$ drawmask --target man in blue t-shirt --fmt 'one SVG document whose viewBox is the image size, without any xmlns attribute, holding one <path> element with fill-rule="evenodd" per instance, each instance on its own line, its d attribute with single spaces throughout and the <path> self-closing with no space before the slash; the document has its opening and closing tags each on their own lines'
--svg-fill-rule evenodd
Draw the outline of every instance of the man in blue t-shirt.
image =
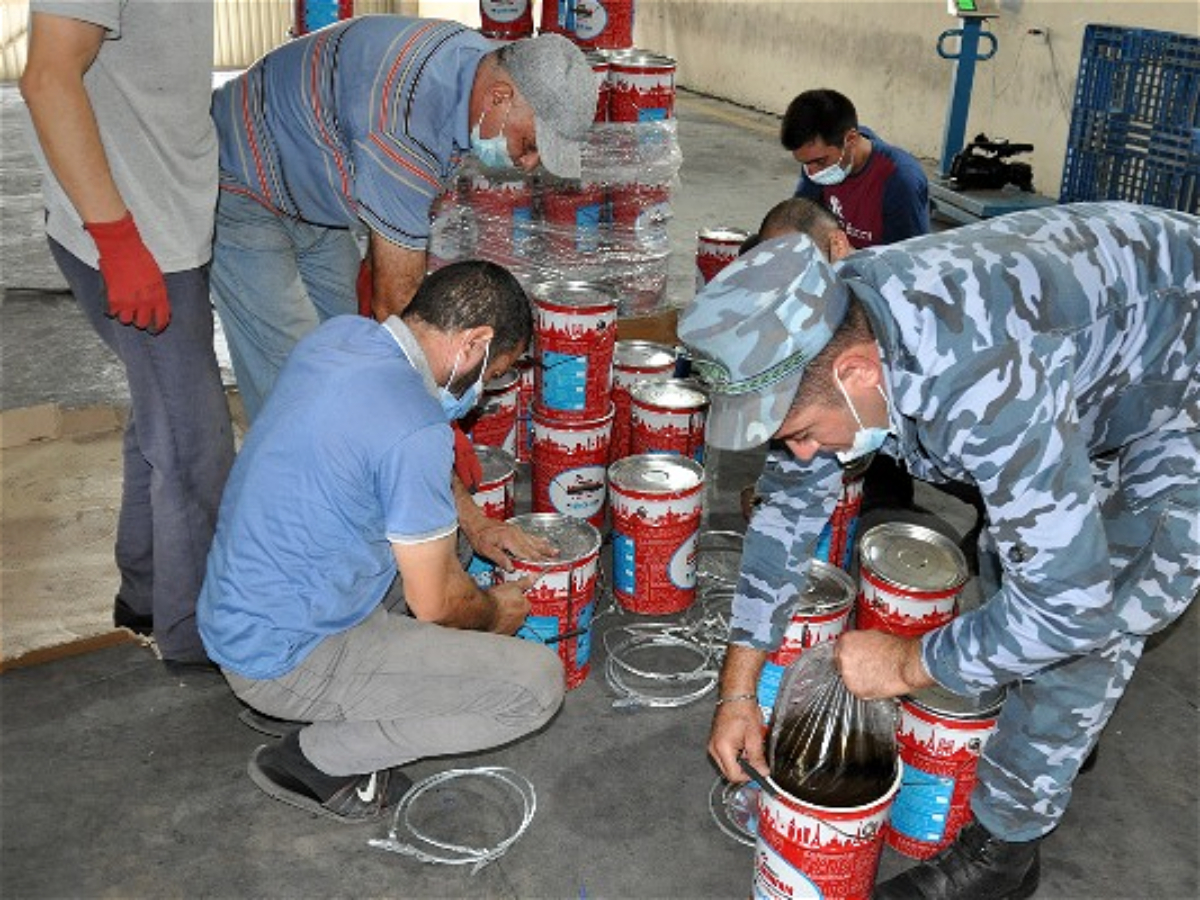
<svg viewBox="0 0 1200 900">
<path fill-rule="evenodd" d="M 528 614 L 528 578 L 481 590 L 464 571 L 456 554 L 457 521 L 450 474 L 454 456 L 450 422 L 472 406 L 484 380 L 509 368 L 529 343 L 533 318 L 527 296 L 510 273 L 491 263 L 472 261 L 449 266 L 427 277 L 402 315 L 380 323 L 358 316 L 336 317 L 299 342 L 235 463 L 223 500 L 197 616 L 203 643 L 239 698 L 264 715 L 309 725 L 284 730 L 283 740 L 257 748 L 248 766 L 253 782 L 275 799 L 347 822 L 379 817 L 411 784 L 396 767 L 426 756 L 472 752 L 519 738 L 546 723 L 561 703 L 565 683 L 558 657 L 541 645 L 511 638 Z"/>
<path fill-rule="evenodd" d="M 366 235 L 373 313 L 379 321 L 403 309 L 425 273 L 432 201 L 446 188 L 463 155 L 472 152 L 485 167 L 534 169 L 539 163 L 557 177 L 579 178 L 582 146 L 594 117 L 599 80 L 581 50 L 558 34 L 525 39 L 497 49 L 479 33 L 455 22 L 382 15 L 345 20 L 276 48 L 214 93 L 212 111 L 219 138 L 220 185 L 212 268 L 212 294 L 226 334 L 247 417 L 253 422 L 294 344 L 322 320 L 359 309 L 356 286 L 361 254 L 356 235 Z"/>
<path fill-rule="evenodd" d="M 930 232 L 927 176 L 917 160 L 904 150 L 886 143 L 872 131 L 858 124 L 856 109 L 847 97 L 827 88 L 802 92 L 791 102 L 783 118 L 781 141 L 803 168 L 795 195 L 819 202 L 833 213 L 855 249 L 892 243 Z"/>
</svg>

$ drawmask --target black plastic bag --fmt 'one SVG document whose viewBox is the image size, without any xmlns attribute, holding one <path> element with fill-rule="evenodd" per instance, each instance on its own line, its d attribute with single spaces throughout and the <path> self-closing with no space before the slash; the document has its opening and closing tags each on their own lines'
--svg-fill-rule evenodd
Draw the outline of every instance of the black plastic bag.
<svg viewBox="0 0 1200 900">
<path fill-rule="evenodd" d="M 894 700 L 864 701 L 850 693 L 833 665 L 833 642 L 827 642 L 809 649 L 785 672 L 773 710 L 768 749 L 768 761 L 775 784 L 799 800 L 828 808 L 848 808 L 868 804 L 884 796 L 894 783 L 899 765 L 896 732 L 898 711 Z"/>
</svg>

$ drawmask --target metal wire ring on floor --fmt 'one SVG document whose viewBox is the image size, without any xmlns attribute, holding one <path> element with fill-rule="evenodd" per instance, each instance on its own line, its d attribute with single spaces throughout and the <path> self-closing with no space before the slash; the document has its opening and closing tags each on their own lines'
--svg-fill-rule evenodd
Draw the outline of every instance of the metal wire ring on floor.
<svg viewBox="0 0 1200 900">
<path fill-rule="evenodd" d="M 453 865 L 473 864 L 472 875 L 503 854 L 526 831 L 536 812 L 536 794 L 532 783 L 524 776 L 507 767 L 480 767 L 472 769 L 454 769 L 432 775 L 413 785 L 400 801 L 394 814 L 390 831 L 385 839 L 373 839 L 368 842 L 370 846 L 412 856 L 420 861 Z M 483 777 L 498 781 L 513 789 L 520 797 L 524 809 L 522 821 L 515 831 L 491 848 L 475 848 L 440 841 L 421 833 L 411 820 L 411 811 L 415 802 L 428 791 L 445 783 L 466 777 Z M 417 843 L 402 843 L 398 833 L 402 826 L 405 831 L 405 837 Z M 423 842 L 425 848 L 416 845 Z"/>
<path fill-rule="evenodd" d="M 712 651 L 695 641 L 661 631 L 637 634 L 610 648 L 605 664 L 606 681 L 613 690 L 620 695 L 613 703 L 613 707 L 640 707 L 671 708 L 684 706 L 701 698 L 716 688 L 719 672 L 712 664 Z M 698 655 L 701 659 L 695 668 L 681 672 L 649 672 L 632 666 L 623 656 L 647 647 L 670 647 L 683 649 Z M 653 694 L 630 685 L 626 678 L 627 673 L 652 682 L 675 684 L 700 681 L 700 687 L 693 691 L 672 696 Z"/>
</svg>

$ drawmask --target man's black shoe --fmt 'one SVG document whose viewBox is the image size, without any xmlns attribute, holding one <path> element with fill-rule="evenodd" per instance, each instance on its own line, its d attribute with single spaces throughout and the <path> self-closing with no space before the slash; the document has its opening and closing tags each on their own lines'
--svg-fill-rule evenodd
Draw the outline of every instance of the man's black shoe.
<svg viewBox="0 0 1200 900">
<path fill-rule="evenodd" d="M 114 600 L 113 615 L 113 622 L 115 627 L 128 629 L 141 636 L 151 636 L 153 632 L 153 616 L 140 614 L 135 611 L 118 595 Z"/>
<path fill-rule="evenodd" d="M 219 679 L 223 680 L 223 676 L 218 665 L 207 659 L 199 659 L 179 660 L 163 658 L 162 662 L 165 668 L 172 677 L 181 678 L 190 678 Z"/>
<path fill-rule="evenodd" d="M 1023 900 L 1035 894 L 1040 878 L 1039 840 L 1015 843 L 1004 842 L 994 837 L 976 821 L 972 820 L 960 833 L 954 843 L 934 857 L 877 886 L 872 894 L 873 900 Z"/>
<path fill-rule="evenodd" d="M 246 707 L 239 715 L 239 720 L 248 727 L 261 733 L 272 737 L 281 738 L 304 727 L 304 723 L 295 721 L 277 718 L 258 711 L 250 707 Z"/>
<path fill-rule="evenodd" d="M 371 822 L 383 817 L 404 795 L 412 785 L 412 780 L 397 768 L 387 769 L 367 774 L 341 777 L 327 775 L 307 761 L 299 751 L 298 733 L 292 733 L 277 743 L 260 746 L 253 754 L 248 766 L 248 774 L 256 785 L 273 798 L 307 811 L 348 824 Z"/>
</svg>

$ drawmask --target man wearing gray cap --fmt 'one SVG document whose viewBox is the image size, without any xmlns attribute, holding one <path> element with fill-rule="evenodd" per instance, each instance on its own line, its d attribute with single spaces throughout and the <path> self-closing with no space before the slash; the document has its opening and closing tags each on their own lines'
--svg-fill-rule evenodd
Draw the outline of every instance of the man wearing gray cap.
<svg viewBox="0 0 1200 900">
<path fill-rule="evenodd" d="M 763 726 L 754 691 L 766 653 L 779 643 L 804 577 L 819 532 L 833 508 L 843 463 L 876 451 L 895 457 L 921 480 L 972 482 L 982 494 L 990 520 L 980 542 L 982 606 L 917 639 L 853 630 L 838 638 L 834 660 L 848 688 L 863 699 L 898 697 L 936 684 L 963 696 L 1007 686 L 1007 699 L 978 765 L 971 820 L 944 852 L 875 888 L 875 900 L 995 900 L 1030 897 L 1040 881 L 1038 841 L 1059 824 L 1076 775 L 1128 684 L 1148 636 L 1177 619 L 1200 590 L 1200 219 L 1183 213 L 1110 202 L 1018 213 L 891 247 L 860 251 L 832 270 L 805 236 L 770 240 L 720 273 L 680 317 L 679 334 L 711 389 L 708 441 L 722 449 L 745 449 L 775 438 L 787 448 L 769 454 L 758 487 L 765 500 L 749 525 L 709 750 L 729 780 L 744 781 L 738 757 L 764 770 Z"/>
<path fill-rule="evenodd" d="M 534 169 L 540 162 L 552 175 L 579 178 L 581 148 L 594 116 L 599 81 L 580 49 L 558 34 L 525 39 L 497 49 L 483 36 L 455 22 L 388 16 L 364 16 L 327 27 L 274 50 L 213 94 L 213 115 L 219 135 L 221 179 L 212 268 L 212 292 L 227 338 L 247 416 L 253 421 L 293 345 L 320 321 L 357 310 L 356 284 L 361 255 L 355 232 L 369 231 L 368 254 L 375 317 L 381 321 L 404 308 L 425 274 L 431 203 L 449 183 L 463 155 L 472 151 L 485 166 Z"/>
</svg>

